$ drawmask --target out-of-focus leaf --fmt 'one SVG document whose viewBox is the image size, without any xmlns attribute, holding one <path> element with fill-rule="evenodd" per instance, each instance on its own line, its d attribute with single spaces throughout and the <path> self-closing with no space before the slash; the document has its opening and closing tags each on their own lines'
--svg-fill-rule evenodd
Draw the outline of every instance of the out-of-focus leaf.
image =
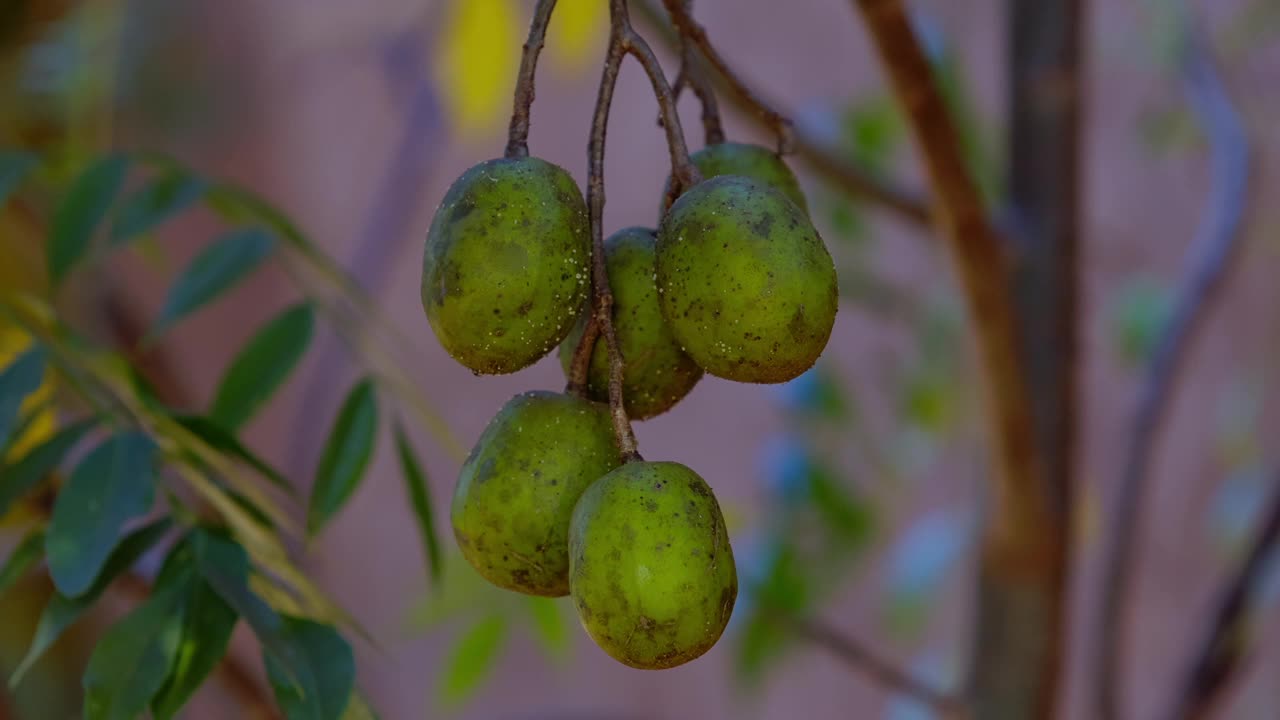
<svg viewBox="0 0 1280 720">
<path fill-rule="evenodd" d="M 975 99 L 965 66 L 961 57 L 950 44 L 946 44 L 934 64 L 935 74 L 944 99 L 958 127 L 962 148 L 968 168 L 987 202 L 993 203 L 1003 193 L 1001 167 L 996 144 L 992 139 L 988 121 L 983 117 L 980 104 Z"/>
<path fill-rule="evenodd" d="M 308 533 L 315 535 L 350 497 L 361 481 L 373 452 L 378 424 L 378 411 L 375 387 L 371 379 L 365 379 L 352 388 L 340 410 L 322 453 L 308 511 Z"/>
<path fill-rule="evenodd" d="M 596 0 L 560 0 L 557 4 L 548 30 L 547 50 L 554 61 L 567 68 L 577 69 L 594 57 L 594 53 L 608 34 L 608 15 L 607 4 Z"/>
<path fill-rule="evenodd" d="M 151 335 L 157 337 L 186 315 L 200 308 L 240 282 L 269 256 L 274 248 L 274 239 L 258 227 L 230 231 L 217 239 L 192 261 L 170 289 Z"/>
<path fill-rule="evenodd" d="M 952 509 L 929 511 L 917 519 L 902 533 L 891 551 L 886 570 L 886 608 L 890 627 L 900 633 L 909 635 L 915 633 L 924 614 L 939 597 L 943 584 L 969 551 L 975 535 L 974 518 L 970 511 Z"/>
<path fill-rule="evenodd" d="M 508 621 L 504 616 L 494 615 L 483 619 L 473 625 L 458 639 L 444 668 L 444 673 L 438 692 L 442 703 L 447 706 L 455 706 L 470 696 L 493 670 L 507 637 Z"/>
<path fill-rule="evenodd" d="M 2 209 L 9 196 L 17 189 L 27 176 L 38 165 L 38 157 L 28 152 L 20 150 L 0 150 L 0 209 Z"/>
<path fill-rule="evenodd" d="M 834 194 L 825 202 L 827 221 L 836 238 L 844 241 L 855 249 L 865 247 L 865 242 L 869 237 L 869 229 L 864 213 L 859 205 L 845 197 Z"/>
<path fill-rule="evenodd" d="M 184 614 L 176 653 L 161 687 L 151 702 L 152 715 L 159 720 L 167 720 L 175 716 L 223 658 L 238 618 L 237 614 L 202 577 L 192 577 L 183 605 Z M 170 576 L 197 573 L 194 551 L 189 542 L 184 541 L 171 550 L 156 584 L 161 587 Z"/>
<path fill-rule="evenodd" d="M 878 95 L 850 106 L 845 116 L 845 136 L 854 160 L 873 173 L 884 174 L 888 172 L 895 153 L 905 135 L 905 127 L 901 115 L 891 97 L 884 95 Z"/>
<path fill-rule="evenodd" d="M 172 418 L 184 428 L 217 450 L 241 461 L 256 471 L 278 488 L 292 495 L 294 490 L 285 477 L 276 469 L 255 453 L 248 449 L 231 433 L 206 417 L 197 415 L 180 415 Z"/>
<path fill-rule="evenodd" d="M 59 491 L 48 529 L 46 545 L 50 575 L 59 591 L 68 596 L 75 596 L 84 592 L 92 585 L 112 551 L 120 541 L 126 524 L 150 510 L 155 494 L 155 444 L 143 433 L 130 431 L 115 435 L 98 446 L 75 468 L 65 486 Z"/>
<path fill-rule="evenodd" d="M 54 284 L 59 284 L 73 266 L 84 257 L 89 248 L 96 229 L 106 216 L 121 188 L 129 167 L 129 159 L 120 155 L 109 155 L 97 161 L 76 179 L 55 210 L 47 249 L 49 273 Z"/>
<path fill-rule="evenodd" d="M 0 448 L 6 448 L 18 419 L 19 410 L 26 399 L 40 387 L 45 371 L 46 357 L 43 347 L 35 346 L 21 355 L 0 372 Z"/>
<path fill-rule="evenodd" d="M 570 637 L 562 605 L 554 599 L 542 597 L 527 596 L 526 604 L 533 622 L 533 629 L 542 649 L 554 659 L 565 660 L 570 648 Z"/>
<path fill-rule="evenodd" d="M 468 137 L 479 135 L 497 126 L 509 110 L 510 99 L 519 60 L 517 52 L 522 43 L 518 6 L 513 0 L 469 0 L 461 3 L 452 3 L 442 30 L 435 65 L 440 70 L 438 79 L 454 131 Z"/>
<path fill-rule="evenodd" d="M 1169 313 L 1172 308 L 1172 295 L 1167 285 L 1149 277 L 1137 277 L 1123 285 L 1111 301 L 1109 314 L 1112 340 L 1117 350 L 1120 360 L 1128 367 L 1136 367 L 1146 362 L 1154 350 Z"/>
<path fill-rule="evenodd" d="M 1165 156 L 1169 153 L 1187 149 L 1193 145 L 1202 137 L 1199 125 L 1190 111 L 1182 107 L 1177 108 L 1155 109 L 1141 113 L 1138 119 L 1139 134 L 1147 148 L 1157 157 Z"/>
<path fill-rule="evenodd" d="M 5 515 L 13 503 L 19 500 L 56 469 L 66 455 L 96 423 L 96 418 L 90 418 L 66 427 L 25 454 L 14 464 L 0 467 L 0 518 Z"/>
<path fill-rule="evenodd" d="M 266 652 L 264 659 L 269 680 L 279 705 L 289 720 L 340 720 L 351 702 L 354 687 L 355 667 L 352 648 L 332 626 L 285 616 L 278 637 L 290 650 L 289 656 L 282 658 Z"/>
<path fill-rule="evenodd" d="M 42 528 L 36 528 L 29 532 L 18 546 L 13 550 L 0 569 L 0 595 L 14 585 L 43 555 L 43 547 L 44 533 Z"/>
<path fill-rule="evenodd" d="M 352 693 L 350 702 L 346 710 L 342 716 L 342 720 L 378 720 L 379 716 L 367 700 L 363 697 L 362 693 L 358 691 Z"/>
<path fill-rule="evenodd" d="M 394 431 L 397 453 L 410 501 L 418 527 L 430 576 L 434 583 L 438 585 L 443 575 L 443 558 L 439 540 L 436 530 L 429 488 L 424 474 L 402 426 L 397 421 Z"/>
<path fill-rule="evenodd" d="M 1235 562 L 1240 552 L 1253 533 L 1270 492 L 1267 475 L 1257 466 L 1230 475 L 1217 487 L 1209 503 L 1205 520 L 1210 542 L 1225 560 Z"/>
<path fill-rule="evenodd" d="M 50 598 L 42 613 L 29 649 L 11 677 L 9 686 L 16 687 L 25 674 L 53 643 L 94 604 L 105 590 L 118 576 L 127 571 L 171 529 L 172 521 L 166 518 L 152 523 L 131 533 L 123 539 L 108 559 L 102 571 L 89 589 L 78 597 L 69 597 L 55 592 Z"/>
<path fill-rule="evenodd" d="M 869 507 L 849 491 L 827 470 L 820 468 L 814 474 L 811 480 L 813 503 L 819 515 L 840 540 L 849 548 L 860 548 L 871 539 L 872 529 L 872 514 Z"/>
<path fill-rule="evenodd" d="M 773 392 L 782 408 L 793 413 L 818 416 L 834 420 L 843 417 L 847 410 L 848 402 L 842 389 L 834 376 L 821 365 L 817 365 L 789 382 L 773 386 Z"/>
<path fill-rule="evenodd" d="M 182 169 L 170 168 L 150 178 L 142 187 L 124 199 L 115 214 L 109 238 L 110 244 L 121 245 L 153 231 L 163 223 L 199 202 L 208 184 L 205 180 Z"/>
<path fill-rule="evenodd" d="M 806 446 L 799 438 L 789 434 L 770 437 L 761 448 L 760 473 L 770 499 L 787 508 L 794 508 L 809 501 L 811 489 L 810 483 L 813 472 L 813 461 Z"/>
<path fill-rule="evenodd" d="M 83 686 L 85 690 L 84 713 L 85 720 L 132 720 L 142 714 L 165 682 L 166 676 L 177 655 L 182 636 L 185 602 L 189 594 L 193 574 L 188 570 L 166 584 L 158 586 L 149 599 L 106 631 L 95 648 L 83 677 Z"/>
<path fill-rule="evenodd" d="M 288 377 L 306 350 L 313 334 L 314 312 L 310 304 L 304 303 L 287 309 L 260 329 L 231 363 L 217 389 L 209 414 L 209 418 L 231 431 L 237 429 L 250 419 Z"/>
</svg>

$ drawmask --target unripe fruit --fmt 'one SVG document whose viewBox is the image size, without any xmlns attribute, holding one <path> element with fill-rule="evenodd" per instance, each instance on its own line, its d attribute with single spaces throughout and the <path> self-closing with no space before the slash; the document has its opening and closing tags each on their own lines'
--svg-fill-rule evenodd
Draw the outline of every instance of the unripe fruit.
<svg viewBox="0 0 1280 720">
<path fill-rule="evenodd" d="M 625 408 L 632 419 L 641 420 L 652 417 L 668 410 L 687 394 L 702 376 L 703 370 L 680 349 L 661 313 L 655 279 L 655 233 L 651 229 L 634 227 L 618 231 L 605 242 L 606 268 L 614 298 L 613 323 L 620 350 L 624 358 L 623 392 Z M 588 389 L 592 398 L 608 402 L 609 363 L 606 342 L 601 338 L 596 342 L 590 365 Z M 560 348 L 560 358 L 566 374 L 570 373 L 573 356 L 584 331 L 589 309 Z"/>
<path fill-rule="evenodd" d="M 693 154 L 689 157 L 705 179 L 727 175 L 747 177 L 769 186 L 780 192 L 799 207 L 807 216 L 809 211 L 806 198 L 795 175 L 780 156 L 773 150 L 754 144 L 726 142 L 707 146 Z M 668 177 L 668 189 L 671 181 Z"/>
<path fill-rule="evenodd" d="M 607 406 L 567 395 L 541 391 L 524 393 L 511 399 L 488 425 L 462 467 L 452 501 L 451 516 L 454 533 L 464 557 L 484 578 L 503 588 L 534 595 L 556 597 L 568 594 L 568 529 L 574 505 L 590 484 L 621 464 Z"/>
<path fill-rule="evenodd" d="M 632 462 L 618 468 L 591 485 L 575 508 L 569 535 L 571 596 L 585 630 L 602 649 L 624 664 L 641 669 L 668 669 L 698 658 L 717 642 L 730 618 L 737 593 L 736 568 L 721 510 L 708 484 L 688 467 L 672 462 Z"/>
<path fill-rule="evenodd" d="M 428 230 L 420 294 L 425 312 L 438 339 L 450 355 L 478 374 L 510 373 L 522 369 L 544 356 L 569 333 L 588 293 L 591 252 L 588 213 L 580 190 L 565 170 L 539 159 L 530 157 L 515 159 L 500 158 L 480 163 L 463 174 L 447 192 Z"/>
<path fill-rule="evenodd" d="M 691 358 L 712 375 L 741 382 L 776 383 L 793 379 L 812 366 L 824 349 L 834 325 L 837 308 L 837 280 L 833 261 L 817 231 L 798 207 L 772 188 L 744 177 L 723 176 L 704 181 L 682 195 L 673 205 L 659 228 L 657 248 L 657 279 L 662 311 L 674 336 Z"/>
</svg>

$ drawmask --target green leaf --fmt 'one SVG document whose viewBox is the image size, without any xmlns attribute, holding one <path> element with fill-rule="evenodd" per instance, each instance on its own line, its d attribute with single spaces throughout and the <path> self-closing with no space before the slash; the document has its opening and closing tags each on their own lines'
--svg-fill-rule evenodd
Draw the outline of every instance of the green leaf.
<svg viewBox="0 0 1280 720">
<path fill-rule="evenodd" d="M 39 387 L 43 379 L 45 370 L 45 353 L 43 348 L 37 345 L 19 356 L 0 373 L 0 448 L 7 447 L 10 436 L 18 419 L 19 411 L 24 400 Z"/>
<path fill-rule="evenodd" d="M 36 528 L 29 532 L 22 541 L 13 551 L 0 569 L 0 595 L 14 585 L 25 573 L 32 566 L 42 557 L 43 553 L 44 532 L 42 528 Z"/>
<path fill-rule="evenodd" d="M 313 535 L 344 505 L 359 484 L 373 452 L 378 422 L 378 414 L 376 394 L 372 380 L 365 379 L 353 387 L 345 400 L 327 440 L 319 465 L 308 513 L 308 532 Z"/>
<path fill-rule="evenodd" d="M 570 644 L 570 637 L 561 604 L 552 598 L 528 596 L 526 604 L 529 610 L 533 623 L 533 628 L 543 650 L 554 659 L 561 660 L 566 659 Z"/>
<path fill-rule="evenodd" d="M 85 693 L 83 717 L 87 720 L 133 720 L 142 714 L 164 683 L 169 669 L 177 657 L 183 630 L 185 602 L 190 594 L 190 585 L 194 577 L 188 569 L 166 585 L 159 585 L 149 599 L 107 630 L 100 639 L 92 654 L 82 680 Z"/>
<path fill-rule="evenodd" d="M 203 529 L 192 534 L 197 564 L 202 575 L 220 596 L 249 623 L 262 645 L 270 679 L 280 704 L 290 719 L 326 720 L 339 718 L 348 705 L 354 685 L 354 659 L 349 645 L 331 627 L 278 614 L 251 590 L 248 583 L 249 563 L 245 549 L 229 538 Z"/>
<path fill-rule="evenodd" d="M 0 206 L 4 205 L 9 195 L 13 193 L 26 177 L 38 164 L 38 158 L 34 155 L 25 151 L 17 150 L 2 150 L 0 154 Z"/>
<path fill-rule="evenodd" d="M 429 574 L 434 583 L 438 584 L 443 574 L 443 559 L 440 543 L 435 527 L 431 498 L 425 476 L 402 426 L 397 421 L 394 431 L 397 454 L 423 545 L 425 558 L 428 562 Z"/>
<path fill-rule="evenodd" d="M 153 177 L 138 190 L 124 200 L 115 214 L 109 238 L 111 245 L 121 245 L 152 231 L 163 223 L 199 201 L 208 185 L 205 180 L 184 170 L 172 168 Z"/>
<path fill-rule="evenodd" d="M 364 698 L 359 691 L 352 693 L 351 700 L 342 717 L 342 720 L 378 720 L 378 714 Z"/>
<path fill-rule="evenodd" d="M 96 418 L 90 418 L 66 427 L 30 450 L 14 464 L 0 467 L 0 518 L 5 515 L 13 503 L 22 498 L 58 467 L 65 456 L 96 423 Z"/>
<path fill-rule="evenodd" d="M 125 179 L 129 165 L 128 159 L 120 155 L 109 155 L 96 162 L 77 178 L 54 212 L 50 237 L 47 249 L 49 270 L 53 284 L 59 284 L 73 266 L 82 259 L 88 250 L 95 230 L 108 213 Z"/>
<path fill-rule="evenodd" d="M 260 474 L 278 488 L 292 495 L 296 493 L 287 479 L 276 469 L 258 455 L 247 448 L 231 433 L 205 416 L 193 415 L 174 415 L 173 419 L 190 432 L 218 451 L 240 460 Z"/>
<path fill-rule="evenodd" d="M 181 319 L 214 299 L 240 282 L 269 256 L 274 247 L 274 238 L 259 228 L 250 228 L 231 231 L 219 237 L 190 263 L 169 291 L 151 337 L 160 335 Z"/>
<path fill-rule="evenodd" d="M 351 647 L 333 627 L 306 620 L 285 616 L 280 638 L 291 648 L 291 657 L 281 660 L 268 653 L 264 658 L 269 680 L 279 705 L 289 720 L 340 720 L 348 708 L 354 691 L 355 663 Z"/>
<path fill-rule="evenodd" d="M 185 602 L 185 612 L 176 654 L 163 685 L 151 701 L 152 714 L 159 720 L 167 720 L 175 716 L 223 658 L 239 616 L 202 577 L 193 580 Z M 188 541 L 177 545 L 167 559 L 157 584 L 162 584 L 168 575 L 189 572 L 196 568 L 195 553 Z"/>
<path fill-rule="evenodd" d="M 1148 361 L 1155 350 L 1166 322 L 1173 309 L 1173 294 L 1167 285 L 1152 277 L 1140 276 L 1125 283 L 1110 302 L 1109 315 L 1110 334 L 1120 360 L 1129 368 L 1137 367 Z"/>
<path fill-rule="evenodd" d="M 39 619 L 33 639 L 27 653 L 10 678 L 10 687 L 16 687 L 26 673 L 61 636 L 65 630 L 83 615 L 98 599 L 115 578 L 132 567 L 138 559 L 166 534 L 173 523 L 166 518 L 152 523 L 132 533 L 125 538 L 107 560 L 105 567 L 89 590 L 78 597 L 70 598 L 55 592 L 50 598 Z"/>
<path fill-rule="evenodd" d="M 507 636 L 507 619 L 500 615 L 494 615 L 480 621 L 473 625 L 458 641 L 445 668 L 445 672 L 439 692 L 441 700 L 445 705 L 454 706 L 463 701 L 474 692 L 493 669 Z"/>
<path fill-rule="evenodd" d="M 141 432 L 130 431 L 118 434 L 100 444 L 73 471 L 67 483 L 58 494 L 49 526 L 46 544 L 50 574 L 58 590 L 69 597 L 79 595 L 91 586 L 111 552 L 120 541 L 126 523 L 144 514 L 151 508 L 155 493 L 155 444 Z"/>
<path fill-rule="evenodd" d="M 306 350 L 313 334 L 314 312 L 310 304 L 304 303 L 284 311 L 261 329 L 241 351 L 232 363 L 218 386 L 209 414 L 209 418 L 230 430 L 237 429 L 250 419 L 261 406 L 288 377 Z"/>
</svg>

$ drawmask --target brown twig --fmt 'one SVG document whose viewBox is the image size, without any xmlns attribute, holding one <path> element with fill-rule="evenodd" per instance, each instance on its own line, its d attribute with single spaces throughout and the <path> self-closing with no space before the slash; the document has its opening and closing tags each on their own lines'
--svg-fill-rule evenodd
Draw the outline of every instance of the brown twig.
<svg viewBox="0 0 1280 720">
<path fill-rule="evenodd" d="M 1273 473 L 1273 494 L 1261 526 L 1247 552 L 1243 564 L 1227 584 L 1216 605 L 1203 640 L 1189 665 L 1184 682 L 1178 685 L 1178 693 L 1172 709 L 1165 717 L 1169 720 L 1201 720 L 1210 716 L 1210 712 L 1221 697 L 1235 671 L 1243 665 L 1250 650 L 1248 637 L 1251 606 L 1266 578 L 1272 552 L 1280 538 L 1280 473 Z"/>
<path fill-rule="evenodd" d="M 514 95 L 514 104 L 505 154 L 506 158 L 522 158 L 528 156 L 528 140 L 530 125 L 531 108 L 535 98 L 535 80 L 537 63 L 544 45 L 546 31 L 556 4 L 556 0 L 538 0 L 531 22 L 527 41 L 524 45 Z"/>
<path fill-rule="evenodd" d="M 609 404 L 620 451 L 626 461 L 640 459 L 633 430 L 623 402 L 623 382 L 624 360 L 619 349 L 612 318 L 613 299 L 605 263 L 603 228 L 603 209 L 605 201 L 604 158 L 609 113 L 622 61 L 628 53 L 637 59 L 649 77 L 662 114 L 671 158 L 673 185 L 687 190 L 701 180 L 701 175 L 690 160 L 672 90 L 652 50 L 631 26 L 626 0 L 610 0 L 611 22 L 610 39 L 592 123 L 589 152 L 588 204 L 593 245 L 592 264 L 593 307 L 600 334 L 606 342 L 610 363 Z M 575 351 L 570 387 L 582 387 L 596 339 L 593 332 L 586 332 Z"/>
<path fill-rule="evenodd" d="M 787 621 L 796 636 L 824 649 L 883 688 L 909 696 L 930 706 L 942 717 L 951 720 L 959 720 L 968 716 L 963 699 L 935 688 L 882 658 L 858 641 L 841 633 L 837 630 L 819 622 L 810 620 Z"/>
<path fill-rule="evenodd" d="M 588 314 L 585 325 L 583 335 L 575 349 L 571 362 L 566 392 L 581 397 L 586 397 L 588 391 L 590 367 L 595 345 L 600 333 L 600 326 L 593 308 Z"/>
<path fill-rule="evenodd" d="M 917 192 L 900 187 L 848 160 L 842 150 L 797 127 L 792 127 L 796 155 L 833 186 L 852 197 L 873 203 L 914 226 L 928 226 L 933 219 L 928 202 Z M 655 0 L 644 0 L 636 4 L 637 11 L 672 51 L 679 52 L 679 36 L 665 19 Z M 734 92 L 727 92 L 720 96 L 733 110 L 765 129 L 769 129 L 767 124 L 744 97 Z M 759 97 L 759 93 L 752 91 L 747 97 Z M 726 81 L 720 77 L 720 83 L 727 86 Z"/>
<path fill-rule="evenodd" d="M 1248 193 L 1250 169 L 1248 138 L 1215 67 L 1207 43 L 1187 16 L 1182 62 L 1185 87 L 1192 107 L 1208 133 L 1211 150 L 1211 187 L 1208 206 L 1188 255 L 1182 285 L 1145 372 L 1130 427 L 1131 437 L 1123 468 L 1114 519 L 1114 538 L 1104 571 L 1100 622 L 1095 643 L 1096 711 L 1100 720 L 1114 720 L 1120 713 L 1119 689 L 1123 686 L 1122 631 L 1142 526 L 1142 507 L 1149 470 L 1163 419 L 1196 331 L 1205 320 L 1237 254 Z"/>
<path fill-rule="evenodd" d="M 712 44 L 704 28 L 691 15 L 691 3 L 687 0 L 662 0 L 671 17 L 672 22 L 683 42 L 694 45 L 705 59 L 711 64 L 740 98 L 754 109 L 755 114 L 776 134 L 778 154 L 789 154 L 794 151 L 794 133 L 791 121 L 771 106 L 742 81 Z M 694 83 L 694 77 L 688 77 L 690 82 Z M 691 85 L 692 89 L 697 90 L 697 85 Z"/>
<path fill-rule="evenodd" d="M 726 138 L 716 96 L 697 49 L 687 36 L 681 35 L 679 41 L 681 67 L 673 91 L 674 98 L 678 100 L 682 88 L 687 85 L 698 98 L 702 109 L 701 120 L 704 128 L 705 142 L 707 146 L 723 143 Z M 693 0 L 683 0 L 686 14 L 691 15 Z"/>
<path fill-rule="evenodd" d="M 1057 629 L 1063 619 L 1065 571 L 1056 534 L 1045 532 L 1056 520 L 1044 492 L 1044 463 L 1033 432 L 1030 390 L 1023 370 L 1003 242 L 988 218 L 980 192 L 962 156 L 960 138 L 902 0 L 855 0 L 920 150 L 934 196 L 937 224 L 950 249 L 975 334 L 986 393 L 987 435 L 994 445 L 990 519 L 984 530 L 978 581 L 977 626 L 981 633 L 974 642 L 995 644 L 991 652 L 1000 666 L 992 669 L 1015 681 L 1001 696 L 1018 696 L 1018 707 L 1004 711 L 986 704 L 988 697 L 975 695 L 975 716 L 1053 717 L 1059 652 Z"/>
</svg>

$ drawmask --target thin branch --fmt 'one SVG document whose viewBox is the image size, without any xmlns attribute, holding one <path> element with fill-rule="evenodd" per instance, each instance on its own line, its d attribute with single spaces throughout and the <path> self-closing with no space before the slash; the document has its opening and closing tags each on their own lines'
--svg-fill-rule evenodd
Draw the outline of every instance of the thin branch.
<svg viewBox="0 0 1280 720">
<path fill-rule="evenodd" d="M 1166 716 L 1170 720 L 1201 720 L 1210 716 L 1210 712 L 1221 698 L 1236 670 L 1243 665 L 1250 650 L 1249 639 L 1251 605 L 1266 580 L 1274 548 L 1280 540 L 1280 472 L 1273 474 L 1273 494 L 1261 526 L 1247 552 L 1243 564 L 1227 584 L 1217 603 L 1202 644 L 1190 664 L 1184 681 L 1178 685 L 1178 695 L 1173 708 Z"/>
<path fill-rule="evenodd" d="M 715 92 L 695 45 L 683 34 L 678 42 L 681 58 L 681 67 L 673 92 L 674 97 L 678 100 L 681 88 L 687 85 L 699 99 L 702 109 L 701 120 L 704 128 L 705 144 L 709 146 L 723 143 L 726 138 Z M 693 0 L 683 0 L 686 14 L 692 15 Z"/>
<path fill-rule="evenodd" d="M 1123 686 L 1122 631 L 1126 626 L 1126 603 L 1135 571 L 1135 562 L 1143 522 L 1142 511 L 1147 479 L 1162 421 L 1198 328 L 1203 324 L 1228 273 L 1240 242 L 1242 221 L 1248 199 L 1250 168 L 1248 140 L 1240 119 L 1213 64 L 1209 47 L 1188 15 L 1182 69 L 1189 102 L 1208 134 L 1211 148 L 1211 188 L 1207 208 L 1188 256 L 1182 286 L 1154 353 L 1147 366 L 1130 426 L 1131 439 L 1124 465 L 1114 517 L 1115 536 L 1106 562 L 1100 619 L 1095 645 L 1096 709 L 1100 720 L 1114 720 L 1120 713 L 1119 689 Z"/>
<path fill-rule="evenodd" d="M 690 160 L 672 90 L 652 50 L 631 26 L 626 0 L 610 0 L 611 33 L 593 118 L 589 146 L 588 202 L 593 246 L 592 263 L 593 307 L 600 334 L 605 340 L 610 361 L 609 404 L 620 452 L 627 462 L 640 459 L 633 430 L 625 409 L 623 398 L 624 359 L 619 349 L 612 318 L 613 297 L 605 264 L 603 228 L 603 209 L 605 201 L 604 160 L 609 113 L 622 61 L 628 53 L 637 58 L 649 77 L 661 110 L 671 158 L 673 185 L 687 190 L 702 179 Z M 575 353 L 570 383 L 571 389 L 584 387 L 586 373 L 596 338 L 589 325 Z"/>
<path fill-rule="evenodd" d="M 741 80 L 711 43 L 706 31 L 692 16 L 690 0 L 662 0 L 671 18 L 673 23 L 683 42 L 693 44 L 743 101 L 754 109 L 755 114 L 776 134 L 778 154 L 789 154 L 794 151 L 794 133 L 791 121 L 771 106 Z M 690 85 L 696 92 L 698 86 Z M 695 80 L 690 76 L 689 80 L 692 84 Z"/>
<path fill-rule="evenodd" d="M 842 150 L 802 129 L 793 127 L 795 154 L 830 184 L 852 197 L 870 202 L 889 211 L 901 220 L 918 227 L 930 225 L 932 219 L 931 210 L 925 198 L 918 192 L 900 187 L 872 172 L 846 159 Z M 679 36 L 664 19 L 664 13 L 658 8 L 655 0 L 642 0 L 635 5 L 637 13 L 654 28 L 668 49 L 678 53 Z M 769 129 L 767 123 L 755 110 L 748 100 L 734 91 L 720 95 L 736 112 L 765 129 Z M 753 90 L 748 97 L 759 97 L 759 93 Z M 719 83 L 727 85 L 722 77 Z"/>
<path fill-rule="evenodd" d="M 798 637 L 826 650 L 856 671 L 866 676 L 874 683 L 886 689 L 909 696 L 930 706 L 942 717 L 952 720 L 959 720 L 967 715 L 962 699 L 935 688 L 882 658 L 855 639 L 842 634 L 837 630 L 813 620 L 795 620 L 786 622 Z"/>
<path fill-rule="evenodd" d="M 586 397 L 588 391 L 590 366 L 595 344 L 600 334 L 600 325 L 593 309 L 588 316 L 582 337 L 579 342 L 572 357 L 566 392 L 581 397 Z"/>
<path fill-rule="evenodd" d="M 531 108 L 535 98 L 535 86 L 536 66 L 545 42 L 546 31 L 556 4 L 556 0 L 538 0 L 531 22 L 528 38 L 524 46 L 514 94 L 514 104 L 505 154 L 506 158 L 522 158 L 528 156 L 528 139 L 530 127 Z"/>
</svg>

